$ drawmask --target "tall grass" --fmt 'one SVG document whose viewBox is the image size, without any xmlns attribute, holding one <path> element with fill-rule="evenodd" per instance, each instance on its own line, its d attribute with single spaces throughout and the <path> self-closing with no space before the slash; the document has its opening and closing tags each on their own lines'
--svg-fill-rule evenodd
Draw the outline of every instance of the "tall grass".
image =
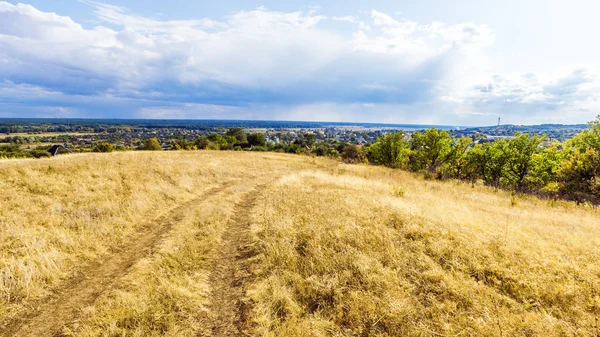
<svg viewBox="0 0 600 337">
<path fill-rule="evenodd" d="M 518 199 L 509 193 L 452 182 L 422 181 L 405 172 L 362 166 L 342 166 L 336 170 L 295 173 L 282 178 L 266 192 L 255 211 L 255 232 L 262 248 L 262 264 L 259 278 L 250 295 L 254 302 L 255 335 L 270 336 L 595 336 L 598 332 L 600 277 L 600 224 L 598 211 L 559 201 L 552 208 L 546 201 L 524 196 Z"/>
</svg>

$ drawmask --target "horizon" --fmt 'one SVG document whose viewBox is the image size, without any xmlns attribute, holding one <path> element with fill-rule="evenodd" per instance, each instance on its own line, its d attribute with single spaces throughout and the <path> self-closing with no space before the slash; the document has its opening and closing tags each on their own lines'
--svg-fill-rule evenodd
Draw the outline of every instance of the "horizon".
<svg viewBox="0 0 600 337">
<path fill-rule="evenodd" d="M 567 126 L 587 126 L 588 123 L 574 123 L 570 124 L 558 123 L 522 124 L 477 125 L 459 125 L 437 124 L 401 123 L 365 122 L 349 121 L 329 121 L 307 120 L 278 120 L 256 119 L 201 119 L 203 118 L 187 119 L 183 118 L 177 119 L 153 118 L 124 118 L 114 117 L 106 118 L 84 117 L 0 117 L 0 125 L 4 120 L 25 121 L 56 121 L 60 120 L 75 121 L 121 121 L 125 122 L 130 121 L 179 122 L 251 122 L 258 123 L 262 122 L 271 123 L 299 123 L 335 125 L 336 124 L 353 126 L 358 125 L 387 126 L 404 126 L 425 127 L 448 128 L 484 128 L 508 126 L 519 126 L 523 127 L 532 126 L 556 125 Z"/>
<path fill-rule="evenodd" d="M 499 116 L 506 125 L 583 124 L 595 118 L 600 108 L 600 46 L 590 42 L 582 32 L 600 29 L 600 24 L 593 16 L 600 6 L 582 1 L 563 3 L 505 1 L 500 7 L 494 1 L 448 3 L 438 0 L 417 3 L 376 0 L 366 4 L 356 1 L 305 2 L 298 0 L 282 3 L 271 0 L 230 0 L 215 4 L 179 0 L 176 7 L 159 1 L 119 0 L 62 0 L 58 1 L 26 0 L 0 2 L 0 118 L 72 118 L 265 120 L 400 124 L 463 126 L 493 126 Z"/>
</svg>

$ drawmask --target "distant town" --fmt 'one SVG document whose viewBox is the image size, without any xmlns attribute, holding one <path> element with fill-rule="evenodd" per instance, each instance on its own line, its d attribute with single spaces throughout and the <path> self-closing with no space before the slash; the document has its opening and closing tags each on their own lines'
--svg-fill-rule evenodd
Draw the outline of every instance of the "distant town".
<svg viewBox="0 0 600 337">
<path fill-rule="evenodd" d="M 513 137 L 516 132 L 534 135 L 547 135 L 546 142 L 567 140 L 586 128 L 586 124 L 568 125 L 552 124 L 524 126 L 520 125 L 502 125 L 478 127 L 469 127 L 434 125 L 388 124 L 276 121 L 194 120 L 124 120 L 60 119 L 0 119 L 0 146 L 4 143 L 2 150 L 6 153 L 9 145 L 15 151 L 40 153 L 59 143 L 70 152 L 82 152 L 93 151 L 98 143 L 109 143 L 117 150 L 130 150 L 140 148 L 148 138 L 156 138 L 164 150 L 174 149 L 174 144 L 182 142 L 194 143 L 201 137 L 217 134 L 225 135 L 230 128 L 242 128 L 247 134 L 256 133 L 264 135 L 265 146 L 276 147 L 291 144 L 297 144 L 303 147 L 321 144 L 337 147 L 349 144 L 365 145 L 374 143 L 381 135 L 400 130 L 408 133 L 433 127 L 449 131 L 451 135 L 457 138 L 465 136 L 472 138 L 473 143 L 493 142 L 497 139 Z"/>
</svg>

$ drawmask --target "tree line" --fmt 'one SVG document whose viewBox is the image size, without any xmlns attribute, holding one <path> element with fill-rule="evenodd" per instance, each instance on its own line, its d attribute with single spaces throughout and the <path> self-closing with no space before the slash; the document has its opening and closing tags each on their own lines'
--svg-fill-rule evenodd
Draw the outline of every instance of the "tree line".
<svg viewBox="0 0 600 337">
<path fill-rule="evenodd" d="M 341 154 L 346 162 L 364 162 L 423 173 L 427 178 L 444 179 L 457 179 L 472 182 L 481 181 L 488 186 L 513 190 L 518 192 L 531 193 L 581 202 L 600 204 L 600 116 L 595 120 L 589 123 L 589 128 L 564 143 L 556 142 L 548 142 L 546 136 L 531 135 L 515 133 L 514 137 L 481 144 L 472 144 L 471 138 L 465 137 L 455 139 L 446 131 L 433 128 L 410 135 L 403 132 L 389 133 L 380 137 L 375 143 L 364 147 L 350 146 Z"/>
</svg>

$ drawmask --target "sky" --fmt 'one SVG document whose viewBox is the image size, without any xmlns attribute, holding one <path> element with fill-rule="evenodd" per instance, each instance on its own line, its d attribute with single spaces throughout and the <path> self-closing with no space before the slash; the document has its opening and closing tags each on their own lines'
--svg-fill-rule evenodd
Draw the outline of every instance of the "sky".
<svg viewBox="0 0 600 337">
<path fill-rule="evenodd" d="M 296 120 L 461 125 L 495 125 L 500 116 L 502 124 L 585 123 L 600 113 L 600 45 L 595 37 L 600 29 L 600 1 L 507 0 L 503 1 L 478 0 L 368 1 L 344 0 L 316 1 L 235 0 L 207 1 L 183 0 L 105 0 L 30 0 L 24 3 L 0 1 L 0 117 L 220 119 Z"/>
</svg>

